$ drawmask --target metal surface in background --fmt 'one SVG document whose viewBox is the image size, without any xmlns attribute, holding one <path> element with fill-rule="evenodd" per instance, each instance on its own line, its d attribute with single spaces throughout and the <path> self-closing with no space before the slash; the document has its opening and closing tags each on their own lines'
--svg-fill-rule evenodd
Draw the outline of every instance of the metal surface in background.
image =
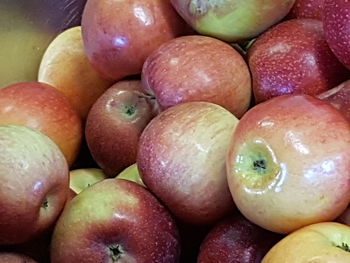
<svg viewBox="0 0 350 263">
<path fill-rule="evenodd" d="M 36 80 L 37 76 L 38 68 L 42 55 L 49 44 L 56 35 L 66 29 L 80 24 L 82 11 L 87 0 L 0 0 L 0 88 L 15 82 Z"/>
</svg>

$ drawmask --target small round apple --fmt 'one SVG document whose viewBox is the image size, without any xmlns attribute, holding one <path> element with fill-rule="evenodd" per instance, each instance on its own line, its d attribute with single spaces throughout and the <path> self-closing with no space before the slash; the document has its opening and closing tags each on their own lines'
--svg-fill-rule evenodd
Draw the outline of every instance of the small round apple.
<svg viewBox="0 0 350 263">
<path fill-rule="evenodd" d="M 107 179 L 86 189 L 78 195 L 67 205 L 55 226 L 51 246 L 51 263 L 73 263 L 82 262 L 86 263 L 113 262 L 177 263 L 180 255 L 180 246 L 178 229 L 171 215 L 147 189 L 134 182 L 122 179 Z"/>
<path fill-rule="evenodd" d="M 150 122 L 141 135 L 137 158 L 137 164 L 142 179 L 146 186 L 183 222 L 200 225 L 211 224 L 235 209 L 226 179 L 225 158 L 231 136 L 238 122 L 235 116 L 220 106 L 212 103 L 204 102 L 189 102 L 174 106 L 161 113 Z"/>
<path fill-rule="evenodd" d="M 230 190 L 238 209 L 252 222 L 271 231 L 282 233 L 289 233 L 297 229 L 310 224 L 326 221 L 332 221 L 343 212 L 348 205 L 350 200 L 350 124 L 342 114 L 329 104 L 311 96 L 305 95 L 284 95 L 272 99 L 254 107 L 246 113 L 240 121 L 232 138 L 227 157 L 227 171 Z"/>
<path fill-rule="evenodd" d="M 55 143 L 41 133 L 23 126 L 0 126 L 0 244 L 17 244 L 25 242 L 31 239 L 51 226 L 55 221 L 64 206 L 69 188 L 68 169 L 67 163 L 63 155 Z"/>
<path fill-rule="evenodd" d="M 328 263 L 346 263 L 350 262 L 350 227 L 336 222 L 321 222 L 323 223 L 314 224 L 306 226 L 290 234 L 277 243 L 265 256 L 262 261 L 262 263 L 297 263 L 305 262 L 313 263 L 311 262 Z"/>
<path fill-rule="evenodd" d="M 232 113 L 239 119 L 249 107 L 251 99 L 251 79 L 247 63 L 239 53 L 230 45 L 220 40 L 209 37 L 196 35 L 180 37 L 167 42 L 154 51 L 146 60 L 143 66 L 142 73 L 142 77 L 143 87 L 146 92 L 155 96 L 157 102 L 162 110 L 166 109 L 180 103 L 195 101 L 204 101 L 214 103 L 223 107 Z"/>
</svg>

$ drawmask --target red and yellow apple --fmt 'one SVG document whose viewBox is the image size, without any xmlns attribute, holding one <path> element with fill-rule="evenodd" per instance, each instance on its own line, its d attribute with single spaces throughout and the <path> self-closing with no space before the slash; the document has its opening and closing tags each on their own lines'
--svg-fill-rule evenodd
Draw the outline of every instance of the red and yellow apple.
<svg viewBox="0 0 350 263">
<path fill-rule="evenodd" d="M 72 190 L 75 194 L 79 194 L 80 192 L 96 183 L 101 181 L 107 178 L 107 177 L 103 172 L 101 169 L 95 168 L 82 168 L 80 169 L 71 170 L 70 173 L 70 185 L 69 183 L 70 190 Z"/>
<path fill-rule="evenodd" d="M 227 157 L 227 172 L 229 187 L 235 203 L 244 216 L 254 223 L 268 230 L 280 233 L 289 233 L 309 224 L 333 220 L 341 214 L 349 204 L 350 198 L 350 124 L 342 114 L 330 105 L 316 98 L 306 95 L 284 95 L 272 99 L 256 106 L 249 110 L 240 121 L 232 138 Z"/>
</svg>

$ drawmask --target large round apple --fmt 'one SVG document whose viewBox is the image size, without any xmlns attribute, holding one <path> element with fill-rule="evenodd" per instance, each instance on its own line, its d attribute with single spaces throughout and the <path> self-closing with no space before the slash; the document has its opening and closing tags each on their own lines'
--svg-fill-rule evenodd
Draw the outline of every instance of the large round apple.
<svg viewBox="0 0 350 263">
<path fill-rule="evenodd" d="M 23 126 L 0 126 L 0 244 L 15 244 L 22 243 L 29 240 L 39 233 L 49 228 L 55 221 L 64 205 L 67 196 L 69 179 L 68 178 L 68 167 L 65 158 L 55 143 L 41 133 Z"/>
<path fill-rule="evenodd" d="M 88 0 L 83 13 L 82 22 L 82 31 L 85 49 L 88 58 L 94 67 L 105 76 L 113 80 L 119 80 L 124 77 L 130 75 L 139 74 L 145 59 L 156 48 L 163 43 L 188 31 L 185 23 L 172 7 L 169 0 L 132 0 L 126 1 L 104 0 Z"/>
<path fill-rule="evenodd" d="M 211 224 L 235 208 L 227 185 L 225 165 L 225 158 L 231 136 L 238 122 L 237 118 L 222 107 L 208 102 L 188 102 L 170 108 L 153 119 L 145 129 L 140 138 L 137 160 L 138 168 L 142 179 L 146 186 L 182 221 L 195 224 Z"/>
<path fill-rule="evenodd" d="M 252 38 L 259 34 L 283 18 L 290 10 L 295 0 L 222 0 L 218 1 L 208 0 L 171 0 L 171 2 L 182 17 L 197 31 L 202 34 L 212 36 L 230 42 Z"/>
<path fill-rule="evenodd" d="M 241 117 L 248 108 L 251 97 L 251 80 L 248 66 L 240 54 L 231 46 L 219 40 L 213 38 L 202 36 L 183 36 L 167 42 L 161 46 L 148 57 L 143 66 L 142 73 L 142 80 L 145 91 L 154 95 L 161 109 L 165 109 L 180 103 L 192 101 L 205 101 L 214 103 L 222 106 L 234 114 L 237 118 Z"/>
<path fill-rule="evenodd" d="M 136 183 L 122 179 L 107 179 L 84 190 L 71 201 L 64 210 L 57 223 L 54 230 L 51 247 L 51 263 L 69 263 L 126 262 L 135 263 L 140 262 L 149 263 L 153 262 L 164 263 L 177 263 L 180 255 L 180 247 L 178 231 L 174 221 L 169 213 L 149 191 Z"/>
<path fill-rule="evenodd" d="M 325 102 L 307 95 L 283 95 L 256 106 L 246 113 L 240 121 L 233 136 L 227 158 L 227 171 L 230 190 L 236 205 L 245 216 L 254 223 L 269 230 L 281 233 L 288 233 L 309 224 L 333 220 L 343 212 L 349 203 L 350 199 L 350 124 L 342 114 L 333 107 Z"/>
<path fill-rule="evenodd" d="M 313 19 L 293 19 L 279 24 L 260 36 L 248 51 L 248 58 L 253 80 L 253 91 L 257 103 L 264 101 L 276 96 L 287 94 L 300 94 L 317 95 L 336 86 L 349 78 L 349 72 L 337 59 L 330 49 L 325 39 L 321 21 Z"/>
<path fill-rule="evenodd" d="M 350 262 L 350 227 L 339 223 L 331 222 L 325 222 L 311 225 L 302 228 L 288 235 L 274 246 L 266 255 L 263 259 L 261 263 L 299 263 L 304 262 L 313 263 L 346 263 Z"/>
</svg>

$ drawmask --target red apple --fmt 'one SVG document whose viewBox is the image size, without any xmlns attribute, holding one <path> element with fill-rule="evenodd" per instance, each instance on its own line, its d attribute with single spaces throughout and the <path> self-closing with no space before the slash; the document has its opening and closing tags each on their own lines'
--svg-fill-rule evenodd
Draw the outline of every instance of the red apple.
<svg viewBox="0 0 350 263">
<path fill-rule="evenodd" d="M 47 229 L 54 223 L 65 203 L 68 190 L 68 167 L 65 158 L 54 142 L 41 133 L 23 126 L 0 126 L 0 234 L 0 244 L 16 244 L 25 242 Z"/>
<path fill-rule="evenodd" d="M 55 227 L 51 247 L 51 263 L 73 263 L 82 262 L 86 263 L 107 262 L 152 262 L 167 263 L 178 262 L 180 251 L 178 232 L 174 221 L 168 212 L 148 190 L 134 182 L 122 179 L 107 179 L 86 189 L 74 198 L 64 210 Z"/>
<path fill-rule="evenodd" d="M 225 166 L 225 158 L 231 136 L 238 122 L 237 118 L 219 105 L 206 102 L 189 102 L 174 106 L 163 112 L 152 120 L 142 133 L 140 140 L 137 159 L 138 168 L 142 179 L 146 186 L 182 221 L 193 224 L 211 224 L 234 209 L 234 205 L 227 184 Z"/>
<path fill-rule="evenodd" d="M 106 91 L 95 103 L 91 109 L 88 116 L 85 129 L 86 140 L 91 153 L 97 163 L 109 177 L 115 176 L 127 167 L 135 163 L 139 138 L 143 129 L 154 116 L 153 107 L 146 95 L 142 93 L 141 84 L 140 80 L 126 80 L 118 82 Z"/>
<path fill-rule="evenodd" d="M 200 254 L 199 252 L 197 263 L 210 263 L 214 262 L 227 263 L 252 263 L 261 262 L 261 260 L 271 247 L 281 239 L 281 236 L 263 229 L 244 218 L 241 214 L 238 213 L 222 220 L 212 228 L 200 246 Z"/>
<path fill-rule="evenodd" d="M 324 0 L 296 0 L 289 14 L 288 13 L 288 18 L 292 19 L 293 18 L 308 18 L 317 19 L 322 21 L 323 9 Z"/>
<path fill-rule="evenodd" d="M 345 224 L 349 226 L 350 226 L 350 206 L 348 206 L 346 210 L 334 221 L 336 221 L 340 223 Z"/>
<path fill-rule="evenodd" d="M 349 204 L 350 198 L 350 125 L 341 113 L 327 103 L 308 95 L 284 95 L 272 99 L 254 107 L 246 113 L 240 121 L 236 129 L 231 142 L 227 158 L 227 171 L 230 190 L 238 209 L 252 222 L 268 230 L 280 233 L 288 233 L 307 225 L 320 222 L 333 220 L 341 214 Z"/>
<path fill-rule="evenodd" d="M 325 40 L 321 21 L 312 19 L 292 19 L 279 24 L 259 37 L 248 51 L 248 59 L 253 79 L 253 91 L 257 103 L 267 100 L 273 97 L 285 94 L 300 94 L 317 95 L 339 84 L 349 78 L 349 73 L 342 65 L 333 54 Z"/>
<path fill-rule="evenodd" d="M 324 0 L 324 12 L 323 25 L 327 42 L 330 47 L 339 60 L 350 70 L 350 15 L 349 17 L 350 2 L 346 0 Z"/>
<path fill-rule="evenodd" d="M 0 252 L 0 262 L 3 263 L 36 263 L 36 261 L 29 257 L 25 255 L 13 252 Z"/>
<path fill-rule="evenodd" d="M 36 82 L 23 82 L 8 86 L 0 90 L 0 125 L 23 125 L 41 132 L 51 138 L 59 147 L 65 156 L 69 166 L 73 163 L 80 150 L 80 146 L 83 133 L 81 120 L 67 99 L 59 91 L 47 84 Z"/>
<path fill-rule="evenodd" d="M 317 97 L 329 103 L 336 108 L 350 121 L 350 80 L 341 84 L 336 87 L 321 94 Z"/>
<path fill-rule="evenodd" d="M 346 263 L 350 262 L 350 255 L 349 251 L 350 241 L 350 227 L 348 226 L 333 222 L 324 222 L 316 224 L 309 225 L 290 234 L 284 238 L 273 247 L 262 260 L 262 263 L 282 263 L 280 262 L 289 263 L 299 263 L 303 262 L 314 263 L 320 262 L 329 263 Z"/>
<path fill-rule="evenodd" d="M 154 95 L 161 109 L 166 109 L 180 103 L 192 101 L 205 101 L 215 103 L 222 106 L 234 114 L 238 118 L 242 116 L 249 106 L 251 97 L 251 80 L 248 66 L 240 54 L 231 46 L 219 40 L 213 38 L 202 36 L 184 36 L 169 41 L 161 46 L 148 57 L 143 66 L 142 75 L 142 80 L 145 91 L 150 94 Z"/>
<path fill-rule="evenodd" d="M 187 28 L 185 23 L 172 7 L 169 0 L 134 0 L 126 1 L 104 0 L 88 0 L 83 13 L 82 22 L 82 31 L 86 54 L 94 67 L 105 76 L 113 80 L 119 80 L 125 76 L 137 74 L 141 72 L 142 65 L 149 54 L 160 45 L 169 40 L 186 32 Z"/>
<path fill-rule="evenodd" d="M 38 81 L 50 84 L 65 95 L 83 120 L 86 119 L 88 112 L 92 105 L 103 92 L 113 84 L 111 81 L 103 79 L 99 73 L 97 73 L 88 60 L 85 54 L 81 32 L 81 27 L 79 26 L 68 29 L 57 36 L 50 44 L 43 56 L 40 65 L 38 76 Z"/>
</svg>

